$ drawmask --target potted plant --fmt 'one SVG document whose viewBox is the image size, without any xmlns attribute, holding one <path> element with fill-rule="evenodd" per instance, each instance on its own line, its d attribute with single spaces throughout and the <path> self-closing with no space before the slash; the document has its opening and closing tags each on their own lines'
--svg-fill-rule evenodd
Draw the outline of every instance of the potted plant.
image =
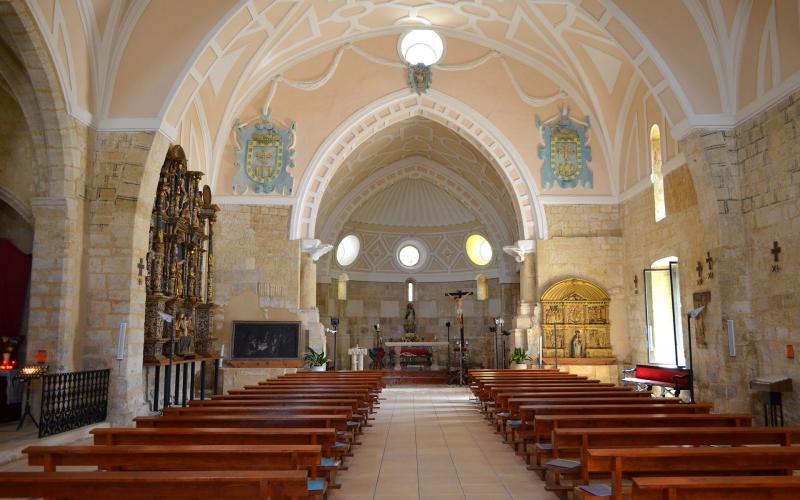
<svg viewBox="0 0 800 500">
<path fill-rule="evenodd" d="M 306 362 L 312 371 L 326 371 L 326 367 L 328 360 L 327 355 L 323 351 L 319 352 L 316 351 L 310 347 L 306 347 L 306 352 L 303 357 L 304 361 Z"/>
<path fill-rule="evenodd" d="M 516 347 L 511 356 L 511 362 L 510 369 L 528 369 L 528 362 L 532 361 L 532 359 L 522 348 Z"/>
</svg>

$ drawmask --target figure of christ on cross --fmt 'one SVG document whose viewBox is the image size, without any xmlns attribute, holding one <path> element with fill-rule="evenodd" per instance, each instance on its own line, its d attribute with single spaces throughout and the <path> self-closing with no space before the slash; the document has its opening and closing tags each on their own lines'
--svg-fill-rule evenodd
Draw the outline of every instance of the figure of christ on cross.
<svg viewBox="0 0 800 500">
<path fill-rule="evenodd" d="M 456 319 L 459 325 L 460 329 L 459 363 L 459 385 L 464 385 L 464 376 L 463 372 L 464 368 L 463 364 L 465 348 L 463 313 L 463 301 L 465 296 L 473 295 L 473 292 L 466 292 L 460 290 L 444 294 L 454 299 L 456 310 Z"/>
</svg>

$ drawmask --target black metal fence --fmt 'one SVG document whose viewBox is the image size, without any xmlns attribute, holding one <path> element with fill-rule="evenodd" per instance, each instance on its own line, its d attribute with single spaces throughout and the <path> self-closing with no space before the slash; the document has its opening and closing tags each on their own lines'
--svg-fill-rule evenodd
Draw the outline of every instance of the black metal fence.
<svg viewBox="0 0 800 500">
<path fill-rule="evenodd" d="M 39 434 L 39 438 L 64 432 L 94 423 L 104 421 L 107 415 L 110 369 L 61 373 L 44 375 L 42 381 L 42 396 Z"/>
</svg>

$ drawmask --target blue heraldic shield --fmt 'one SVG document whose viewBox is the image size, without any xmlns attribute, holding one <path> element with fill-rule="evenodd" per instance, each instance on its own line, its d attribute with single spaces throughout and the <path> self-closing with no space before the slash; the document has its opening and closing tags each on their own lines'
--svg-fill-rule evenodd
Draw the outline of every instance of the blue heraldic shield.
<svg viewBox="0 0 800 500">
<path fill-rule="evenodd" d="M 548 188 L 557 183 L 560 188 L 573 188 L 580 184 L 585 187 L 593 188 L 593 174 L 588 165 L 591 160 L 591 149 L 587 144 L 587 137 L 589 126 L 589 119 L 587 115 L 585 124 L 572 120 L 569 116 L 569 109 L 564 107 L 558 117 L 543 123 L 540 118 L 536 116 L 536 125 L 540 129 L 544 144 L 539 146 L 538 151 L 539 158 L 544 160 L 541 172 L 543 187 Z"/>
<path fill-rule="evenodd" d="M 234 178 L 234 192 L 238 194 L 244 194 L 248 192 L 263 193 L 272 193 L 288 195 L 292 193 L 293 177 L 286 169 L 294 167 L 294 159 L 295 125 L 294 121 L 288 128 L 281 128 L 270 122 L 269 111 L 250 127 L 237 127 L 236 164 L 239 170 Z"/>
</svg>

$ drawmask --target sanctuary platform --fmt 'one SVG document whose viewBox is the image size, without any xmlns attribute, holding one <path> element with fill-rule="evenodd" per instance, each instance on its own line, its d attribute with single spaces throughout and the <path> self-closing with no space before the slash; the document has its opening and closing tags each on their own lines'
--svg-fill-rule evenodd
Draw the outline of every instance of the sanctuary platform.
<svg viewBox="0 0 800 500">
<path fill-rule="evenodd" d="M 405 385 L 430 385 L 447 384 L 448 376 L 446 370 L 404 370 L 398 371 L 390 369 L 384 371 L 384 382 L 388 385 L 392 386 Z"/>
</svg>

